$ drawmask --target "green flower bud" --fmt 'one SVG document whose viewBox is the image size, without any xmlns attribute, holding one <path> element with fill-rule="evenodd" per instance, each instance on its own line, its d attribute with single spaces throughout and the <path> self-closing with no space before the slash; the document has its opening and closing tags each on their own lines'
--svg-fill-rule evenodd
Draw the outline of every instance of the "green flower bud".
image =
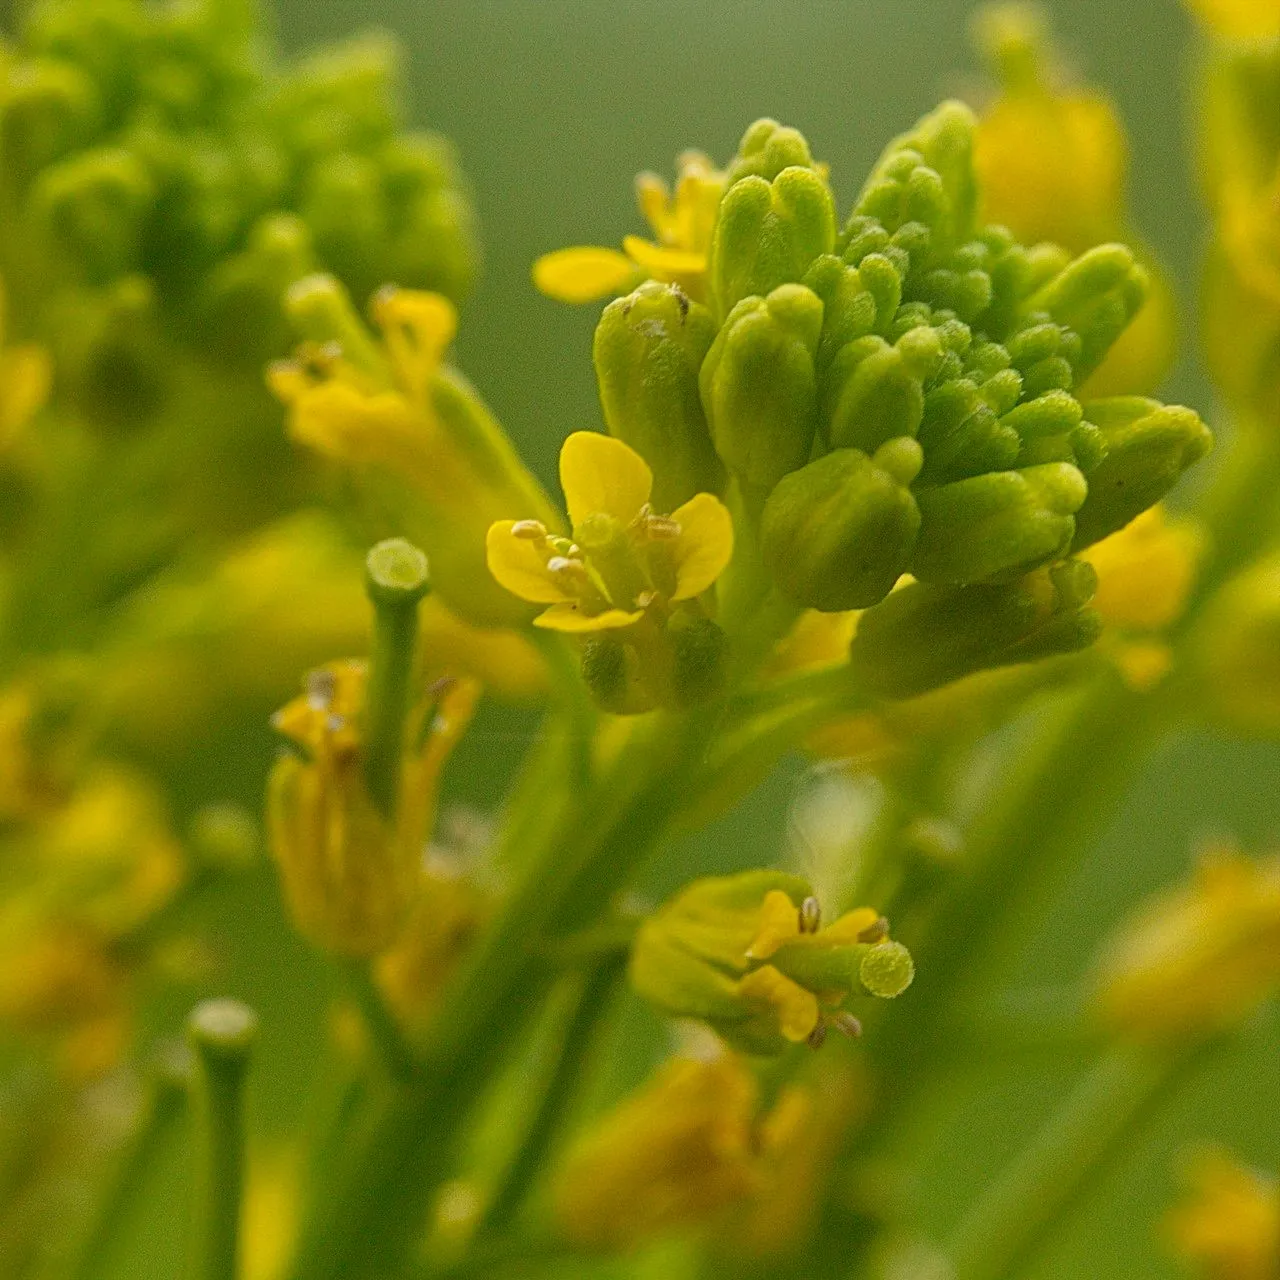
<svg viewBox="0 0 1280 1280">
<path fill-rule="evenodd" d="M 907 487 L 921 463 L 919 447 L 910 438 L 888 442 L 874 460 L 857 449 L 840 448 L 781 479 L 764 507 L 761 532 L 761 555 L 782 592 L 797 604 L 829 612 L 869 607 L 885 597 L 906 567 L 920 524 L 920 513 Z"/>
<path fill-rule="evenodd" d="M 614 301 L 603 311 L 595 336 L 593 352 L 602 409 L 609 432 L 635 449 L 653 469 L 655 479 L 652 501 L 658 511 L 673 511 L 697 492 L 722 492 L 725 474 L 713 447 L 699 394 L 698 373 L 716 334 L 709 311 L 686 297 L 678 286 L 649 281 L 627 297 Z"/>
<path fill-rule="evenodd" d="M 706 702 L 723 688 L 728 645 L 724 632 L 713 620 L 680 612 L 672 619 L 665 632 L 672 649 L 672 689 L 677 706 L 690 706 Z"/>
<path fill-rule="evenodd" d="M 876 298 L 864 284 L 859 270 L 833 255 L 824 255 L 815 261 L 806 274 L 803 283 L 821 299 L 824 305 L 824 322 L 816 360 L 819 375 L 823 374 L 837 353 L 848 344 L 871 333 L 876 324 L 878 308 Z"/>
<path fill-rule="evenodd" d="M 1035 660 L 1088 647 L 1101 631 L 1101 620 L 1087 605 L 1096 587 L 1096 573 L 1084 562 L 1070 560 L 1036 572 L 1014 584 L 951 586 L 915 583 L 899 589 L 862 615 L 849 652 L 852 669 L 873 693 L 894 698 L 913 697 L 980 670 Z"/>
<path fill-rule="evenodd" d="M 1080 340 L 1079 354 L 1067 356 L 1077 386 L 1101 363 L 1107 352 L 1139 310 L 1146 297 L 1149 284 L 1147 273 L 1135 260 L 1131 250 L 1121 244 L 1109 244 L 1096 247 L 1081 255 L 1046 283 L 1032 296 L 1027 305 L 1031 312 L 1046 312 L 1057 322 L 1073 330 Z"/>
<path fill-rule="evenodd" d="M 812 291 L 796 283 L 777 287 L 767 298 L 746 298 L 737 304 L 716 337 L 700 371 L 700 392 L 715 448 L 724 464 L 751 488 L 768 491 L 784 475 L 802 465 L 809 457 L 815 429 L 817 392 L 814 362 L 823 320 L 823 303 Z"/>
<path fill-rule="evenodd" d="M 1089 473 L 1087 499 L 1077 514 L 1073 550 L 1084 548 L 1118 530 L 1165 495 L 1189 466 L 1206 456 L 1212 446 L 1212 434 L 1195 412 L 1182 406 L 1166 406 L 1144 397 L 1118 397 L 1085 404 L 1084 411 L 1088 419 L 1101 433 L 1106 452 Z"/>
<path fill-rule="evenodd" d="M 919 428 L 924 410 L 923 383 L 937 372 L 944 352 L 937 332 L 926 325 L 909 330 L 892 346 L 874 334 L 848 344 L 835 358 L 825 380 L 822 414 L 828 440 L 833 448 L 858 448 L 870 454 L 886 441 L 900 436 L 914 436 Z"/>
<path fill-rule="evenodd" d="M 93 82 L 77 68 L 60 61 L 35 59 L 7 71 L 3 105 L 0 109 L 0 153 L 7 181 L 16 189 L 23 189 L 38 170 L 60 159 L 76 147 L 84 145 L 98 127 L 101 107 Z"/>
<path fill-rule="evenodd" d="M 785 169 L 791 167 L 814 168 L 813 159 L 807 141 L 799 131 L 769 118 L 761 118 L 748 127 L 739 145 L 738 152 L 727 170 L 727 185 L 732 185 L 748 176 L 759 176 L 771 182 Z"/>
<path fill-rule="evenodd" d="M 633 715 L 651 710 L 657 705 L 644 677 L 643 666 L 634 645 L 628 644 L 607 633 L 587 635 L 581 646 L 581 668 L 584 681 L 594 700 L 603 709 L 615 715 Z"/>
<path fill-rule="evenodd" d="M 711 288 L 717 314 L 725 317 L 740 300 L 755 295 L 765 295 L 781 284 L 800 281 L 816 258 L 832 251 L 835 235 L 834 203 L 826 180 L 811 168 L 795 166 L 783 169 L 772 181 L 753 174 L 730 186 L 722 199 L 712 242 L 709 267 Z"/>
<path fill-rule="evenodd" d="M 1073 516 L 1085 500 L 1088 489 L 1084 476 L 1071 464 L 1058 462 L 1015 470 L 992 472 L 916 493 L 921 517 L 920 535 L 908 567 L 920 581 L 959 584 L 1011 580 L 1065 554 L 1075 531 Z"/>
</svg>

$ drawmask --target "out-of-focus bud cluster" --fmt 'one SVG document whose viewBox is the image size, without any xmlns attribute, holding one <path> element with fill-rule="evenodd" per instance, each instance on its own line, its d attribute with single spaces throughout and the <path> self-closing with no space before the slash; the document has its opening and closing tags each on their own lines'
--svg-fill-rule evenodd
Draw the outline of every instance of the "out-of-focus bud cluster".
<svg viewBox="0 0 1280 1280">
<path fill-rule="evenodd" d="M 823 926 L 819 904 L 806 880 L 782 872 L 756 871 L 695 881 L 643 923 L 632 948 L 630 979 L 640 995 L 671 1016 L 704 1021 L 729 1044 L 751 1054 L 777 1054 L 790 1043 L 820 1044 L 829 1028 L 857 1035 L 861 1025 L 845 1004 L 854 997 L 894 998 L 909 986 L 915 973 L 908 949 L 888 937 L 888 922 L 871 908 L 858 908 Z"/>
<path fill-rule="evenodd" d="M 1206 188 L 1214 218 L 1214 233 L 1204 283 L 1205 345 L 1213 374 L 1247 428 L 1259 426 L 1271 434 L 1280 411 L 1280 126 L 1280 15 L 1266 0 L 1199 0 L 1191 5 L 1205 25 L 1208 39 L 1201 83 L 1201 159 Z"/>
<path fill-rule="evenodd" d="M 934 598 L 953 632 L 962 616 L 1026 614 L 1000 634 L 1005 646 L 1026 652 L 1078 647 L 1091 639 L 1085 573 L 1055 570 L 1054 583 L 1071 585 L 1057 606 L 1024 577 L 1096 544 L 1149 508 L 1210 448 L 1210 434 L 1194 412 L 1133 394 L 1092 398 L 1085 389 L 1149 297 L 1151 276 L 1124 244 L 1095 242 L 1121 225 L 1119 197 L 1104 183 L 1096 218 L 1056 206 L 1070 223 L 1067 247 L 1034 239 L 1058 230 L 1028 217 L 1028 243 L 1007 227 L 982 221 L 982 179 L 999 208 L 1003 191 L 1031 189 L 1001 150 L 999 112 L 982 123 L 961 103 L 949 102 L 888 145 L 841 228 L 826 174 L 799 132 L 766 119 L 751 126 L 727 170 L 707 252 L 705 277 L 695 290 L 660 273 L 606 308 L 596 333 L 595 358 L 606 426 L 644 457 L 671 505 L 701 491 L 724 492 L 777 591 L 795 606 L 833 612 L 870 608 L 863 627 L 874 636 L 877 607 L 897 618 L 910 601 Z M 1076 111 L 1034 80 L 1032 65 L 1018 84 L 1055 117 Z M 1037 136 L 1018 143 L 1047 172 L 1060 172 L 1056 151 Z M 904 573 L 920 583 L 905 598 L 880 605 Z M 1107 379 L 1107 388 L 1145 391 L 1153 379 L 1144 375 L 1136 384 Z M 919 673 L 910 680 L 884 676 L 881 686 L 927 686 Z M 947 670 L 972 670 L 956 657 Z"/>
<path fill-rule="evenodd" d="M 471 278 L 474 253 L 469 209 L 449 147 L 437 136 L 404 133 L 397 99 L 398 51 L 385 39 L 358 40 L 281 69 L 264 56 L 255 4 L 45 1 L 30 8 L 4 69 L 0 171 L 8 225 L 3 260 L 28 322 L 56 339 L 60 373 L 88 396 L 108 399 L 145 388 L 157 375 L 154 356 L 176 337 L 259 362 L 286 340 L 278 300 L 285 287 L 319 262 L 334 270 L 363 298 L 387 279 L 460 296 Z M 67 333 L 62 325 L 74 311 L 82 318 Z"/>
</svg>

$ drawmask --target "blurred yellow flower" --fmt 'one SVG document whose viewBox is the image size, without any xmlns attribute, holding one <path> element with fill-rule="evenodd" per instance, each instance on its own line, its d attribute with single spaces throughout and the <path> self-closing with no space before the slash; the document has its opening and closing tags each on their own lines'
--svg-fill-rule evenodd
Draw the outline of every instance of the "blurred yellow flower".
<svg viewBox="0 0 1280 1280">
<path fill-rule="evenodd" d="M 1198 1154 L 1186 1167 L 1187 1197 L 1164 1219 L 1164 1234 L 1172 1250 L 1207 1280 L 1273 1280 L 1280 1271 L 1280 1190 L 1275 1181 L 1241 1165 L 1226 1152 L 1212 1149 Z"/>
<path fill-rule="evenodd" d="M 362 728 L 368 668 L 360 661 L 335 662 L 310 674 L 307 692 L 281 709 L 272 723 L 302 751 L 281 756 L 268 782 L 268 833 L 295 924 L 311 940 L 340 954 L 373 956 L 394 941 L 419 890 L 424 845 L 434 814 L 440 770 L 469 721 L 479 690 L 474 681 L 453 681 L 434 702 L 420 708 L 406 738 L 415 745 L 403 758 L 394 821 L 387 820 L 368 791 L 364 770 Z"/>
<path fill-rule="evenodd" d="M 1280 4 L 1275 0 L 1188 0 L 1189 8 L 1216 34 L 1230 39 L 1253 40 L 1268 40 L 1280 38 Z"/>
<path fill-rule="evenodd" d="M 623 239 L 623 251 L 593 246 L 570 247 L 541 256 L 533 266 L 535 287 L 548 296 L 568 303 L 583 303 L 630 291 L 645 278 L 678 284 L 694 300 L 705 301 L 707 257 L 725 177 L 702 152 L 690 151 L 680 156 L 674 194 L 664 179 L 647 171 L 636 178 L 638 204 L 653 233 L 653 241 L 630 235 Z"/>
<path fill-rule="evenodd" d="M 591 432 L 576 432 L 566 439 L 560 456 L 560 474 L 573 532 L 572 539 L 554 536 L 539 520 L 498 521 L 489 528 L 486 545 L 489 570 L 500 585 L 524 600 L 548 606 L 534 621 L 537 626 L 565 632 L 586 632 L 629 627 L 649 615 L 661 621 L 671 605 L 695 597 L 712 586 L 729 562 L 733 546 L 733 524 L 727 508 L 713 494 L 698 493 L 669 516 L 654 514 L 649 504 L 654 476 L 638 453 L 619 440 Z"/>
<path fill-rule="evenodd" d="M 769 1164 L 792 1143 L 807 1110 L 795 1089 L 785 1091 L 770 1114 L 760 1115 L 759 1090 L 753 1075 L 736 1056 L 725 1054 L 706 1060 L 679 1057 L 665 1064 L 648 1083 L 596 1123 L 569 1154 L 556 1179 L 553 1193 L 556 1218 L 565 1234 L 576 1243 L 595 1248 L 626 1248 L 670 1233 L 702 1226 L 726 1208 L 745 1200 L 762 1187 Z"/>
<path fill-rule="evenodd" d="M 1280 988 L 1280 855 L 1253 862 L 1232 851 L 1219 851 L 1205 858 L 1188 884 L 1162 893 L 1145 904 L 1105 947 L 1097 968 L 1096 1005 L 1105 1022 L 1125 1038 L 1186 1042 L 1237 1025 Z"/>
<path fill-rule="evenodd" d="M 52 367 L 48 353 L 35 343 L 5 345 L 6 306 L 3 286 L 0 286 L 0 457 L 14 444 L 29 420 L 45 403 L 51 387 Z"/>
</svg>

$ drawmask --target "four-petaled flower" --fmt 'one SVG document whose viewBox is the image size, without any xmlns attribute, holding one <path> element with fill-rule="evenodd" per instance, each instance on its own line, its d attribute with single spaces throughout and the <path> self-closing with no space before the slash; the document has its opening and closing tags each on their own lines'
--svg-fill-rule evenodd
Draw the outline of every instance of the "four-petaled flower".
<svg viewBox="0 0 1280 1280">
<path fill-rule="evenodd" d="M 533 277 L 537 288 L 548 296 L 569 303 L 583 303 L 630 291 L 645 278 L 678 284 L 693 300 L 704 301 L 707 258 L 725 177 L 702 152 L 689 151 L 678 157 L 678 177 L 674 192 L 659 175 L 646 171 L 636 178 L 637 202 L 655 237 L 652 241 L 633 235 L 624 236 L 622 251 L 598 246 L 574 246 L 543 255 L 534 264 Z"/>
<path fill-rule="evenodd" d="M 654 476 L 642 457 L 621 441 L 593 432 L 575 432 L 566 439 L 560 455 L 560 474 L 573 532 L 571 538 L 553 534 L 539 520 L 497 521 L 487 532 L 487 562 L 493 577 L 507 590 L 524 600 L 548 606 L 535 620 L 536 626 L 567 632 L 587 632 L 630 627 L 648 615 L 661 622 L 672 604 L 693 599 L 713 585 L 728 563 L 733 549 L 733 524 L 726 506 L 711 493 L 699 493 L 668 516 L 654 513 L 649 502 Z"/>
</svg>

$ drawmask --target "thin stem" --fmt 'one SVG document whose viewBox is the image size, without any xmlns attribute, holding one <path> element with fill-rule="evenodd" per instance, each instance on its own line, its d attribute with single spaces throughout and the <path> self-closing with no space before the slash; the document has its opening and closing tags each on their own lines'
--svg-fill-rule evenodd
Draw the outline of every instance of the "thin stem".
<svg viewBox="0 0 1280 1280">
<path fill-rule="evenodd" d="M 203 1146 L 199 1183 L 197 1244 L 194 1275 L 200 1280 L 237 1280 L 239 1272 L 239 1238 L 243 1186 L 245 1130 L 243 1108 L 243 1089 L 251 1047 L 257 1031 L 257 1016 L 244 1005 L 232 1000 L 210 1000 L 196 1007 L 188 1020 L 188 1033 L 197 1055 L 203 1116 Z"/>
<path fill-rule="evenodd" d="M 364 763 L 369 792 L 385 816 L 393 817 L 397 805 L 406 720 L 409 708 L 419 604 L 429 585 L 426 555 L 401 538 L 380 542 L 370 551 L 366 561 L 366 588 L 374 609 L 374 623 L 366 701 Z"/>
<path fill-rule="evenodd" d="M 121 1228 L 157 1155 L 170 1137 L 185 1109 L 189 1083 L 189 1058 L 179 1045 L 178 1051 L 157 1064 L 138 1123 L 118 1159 L 103 1197 L 66 1273 L 69 1280 L 95 1280 L 112 1269 L 121 1245 Z"/>
<path fill-rule="evenodd" d="M 1187 1067 L 1199 1058 L 1194 1054 L 1171 1058 L 1129 1049 L 1115 1049 L 1102 1058 L 1088 1073 L 1058 1111 L 990 1187 L 954 1235 L 949 1250 L 956 1280 L 1007 1280 L 1023 1270 L 1078 1201 L 1093 1176 L 1186 1075 Z"/>
<path fill-rule="evenodd" d="M 568 1021 L 562 1031 L 556 1053 L 557 1060 L 543 1091 L 540 1103 L 518 1151 L 494 1197 L 481 1226 L 481 1236 L 502 1235 L 520 1209 L 546 1157 L 561 1132 L 564 1121 L 590 1065 L 599 1037 L 599 1030 L 612 1005 L 611 996 L 624 970 L 624 957 L 614 953 L 584 977 Z"/>
<path fill-rule="evenodd" d="M 362 960 L 352 960 L 345 967 L 350 990 L 381 1060 L 392 1076 L 404 1080 L 412 1080 L 421 1074 L 422 1066 L 419 1057 L 407 1040 L 374 981 L 368 963 Z"/>
<path fill-rule="evenodd" d="M 591 748 L 596 726 L 597 714 L 581 675 L 575 656 L 564 636 L 535 628 L 532 635 L 550 670 L 563 708 L 570 740 L 574 778 L 577 785 L 587 785 L 593 770 Z"/>
</svg>

